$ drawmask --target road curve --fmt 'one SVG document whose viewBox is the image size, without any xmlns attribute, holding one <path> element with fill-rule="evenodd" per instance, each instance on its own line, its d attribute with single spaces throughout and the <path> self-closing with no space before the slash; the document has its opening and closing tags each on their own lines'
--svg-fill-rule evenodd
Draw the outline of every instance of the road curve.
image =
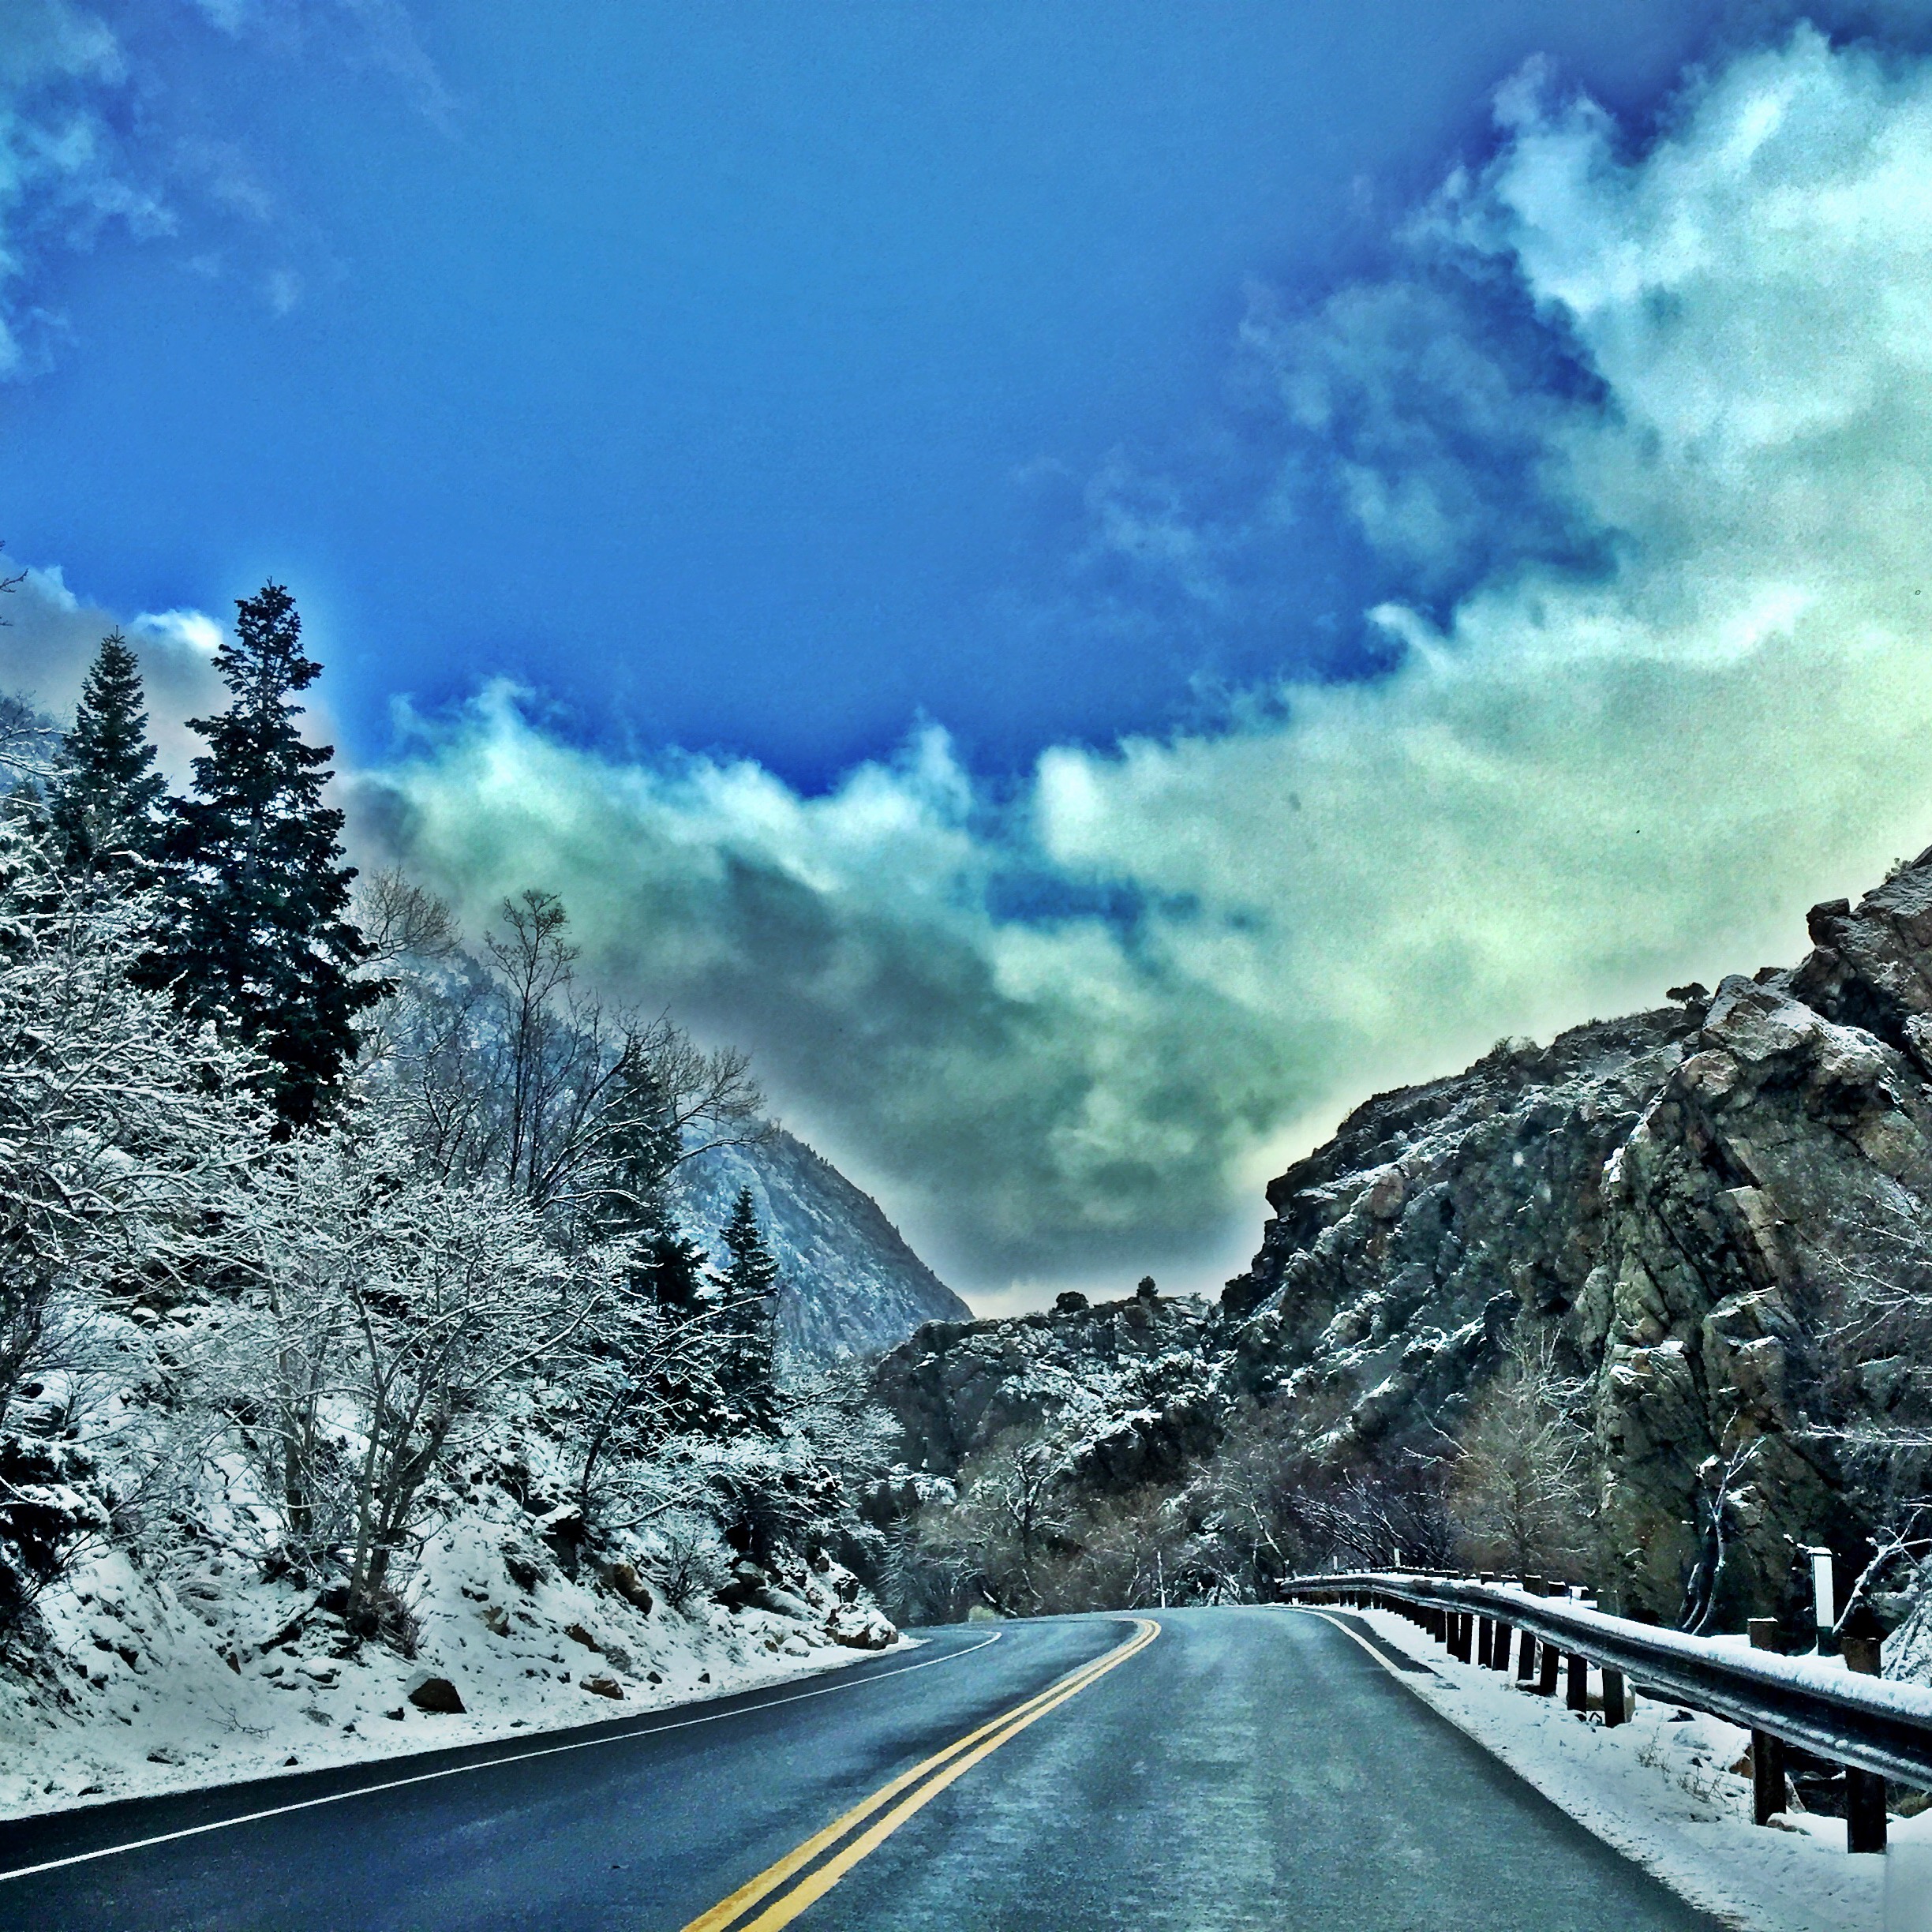
<svg viewBox="0 0 1932 1932">
<path fill-rule="evenodd" d="M 0 1932 L 139 1932 L 544 1928 L 545 1932 L 773 1932 L 796 1921 L 803 1932 L 1078 1932 L 1091 1926 L 1164 1932 L 1346 1928 L 1346 1932 L 1716 1932 L 1717 1926 L 1597 1840 L 1406 1691 L 1360 1644 L 1324 1618 L 1272 1608 L 1220 1608 L 1020 1623 L 938 1631 L 921 1649 L 797 1685 L 534 1740 L 512 1758 L 494 1746 L 0 1825 Z"/>
</svg>

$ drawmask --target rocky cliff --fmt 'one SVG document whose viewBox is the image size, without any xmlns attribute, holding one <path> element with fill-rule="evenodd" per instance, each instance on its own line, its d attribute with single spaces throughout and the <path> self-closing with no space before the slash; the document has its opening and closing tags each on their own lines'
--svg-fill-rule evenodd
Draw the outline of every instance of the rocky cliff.
<svg viewBox="0 0 1932 1932">
<path fill-rule="evenodd" d="M 972 1310 L 918 1257 L 875 1202 L 803 1142 L 776 1127 L 766 1140 L 747 1148 L 714 1149 L 688 1162 L 679 1176 L 680 1219 L 714 1256 L 722 1252 L 721 1230 L 741 1187 L 751 1187 L 764 1229 L 781 1264 L 778 1312 L 781 1335 L 792 1353 L 811 1361 L 871 1354 L 895 1346 L 923 1322 L 970 1320 Z"/>
<path fill-rule="evenodd" d="M 953 1479 L 968 1458 L 1017 1432 L 1036 1435 L 1065 1421 L 1073 1422 L 1069 1475 L 1108 1486 L 1181 1479 L 1193 1461 L 1213 1451 L 1218 1433 L 1219 1318 L 1206 1304 L 1144 1293 L 1092 1306 L 1069 1294 L 1055 1312 L 997 1320 L 930 1324 L 880 1362 L 874 1383 L 878 1395 L 899 1421 L 909 1470 Z"/>
<path fill-rule="evenodd" d="M 1865 897 L 1813 909 L 1810 952 L 1796 967 L 1676 990 L 1665 1008 L 1567 1032 L 1545 1046 L 1506 1042 L 1462 1074 L 1371 1099 L 1267 1190 L 1272 1212 L 1259 1254 L 1212 1313 L 1178 1335 L 1193 1361 L 1169 1369 L 1185 1426 L 1158 1422 L 1164 1398 L 1151 1391 L 1138 1425 L 1199 1467 L 1240 1403 L 1263 1405 L 1308 1463 L 1343 1472 L 1448 1466 L 1516 1342 L 1533 1336 L 1594 1441 L 1588 1567 L 1630 1612 L 1674 1621 L 1700 1588 L 1723 1623 L 1773 1608 L 1798 1614 L 1805 1546 L 1828 1544 L 1854 1569 L 1898 1497 L 1897 1425 L 1920 1428 L 1932 1265 L 1932 852 Z M 1084 1311 L 919 1335 L 886 1362 L 879 1387 L 903 1419 L 909 1455 L 956 1455 L 992 1413 L 1018 1416 L 1088 1354 L 1092 1313 Z"/>
</svg>

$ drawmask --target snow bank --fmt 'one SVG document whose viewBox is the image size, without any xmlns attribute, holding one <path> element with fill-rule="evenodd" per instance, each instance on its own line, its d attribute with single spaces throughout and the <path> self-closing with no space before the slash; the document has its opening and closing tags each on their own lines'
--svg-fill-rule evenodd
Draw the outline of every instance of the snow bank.
<svg viewBox="0 0 1932 1932">
<path fill-rule="evenodd" d="M 679 1612 L 647 1588 L 648 1609 L 601 1584 L 586 1566 L 573 1578 L 549 1562 L 534 1567 L 507 1534 L 514 1520 L 481 1507 L 462 1511 L 425 1551 L 412 1596 L 420 1632 L 416 1657 L 345 1641 L 340 1624 L 313 1612 L 314 1594 L 262 1580 L 256 1566 L 217 1556 L 167 1581 L 143 1574 L 117 1552 L 81 1568 L 40 1601 L 46 1638 L 36 1668 L 23 1676 L 0 1672 L 0 1816 L 21 1816 L 76 1804 L 224 1783 L 279 1771 L 381 1759 L 642 1712 L 831 1669 L 900 1640 L 829 1559 L 775 1576 L 763 1596 L 772 1608 L 728 1609 L 707 1595 Z M 429 1714 L 410 1702 L 409 1690 L 428 1675 L 448 1679 L 464 1705 L 462 1714 Z M 519 1585 L 506 1557 L 506 1543 L 529 1585 Z"/>
</svg>

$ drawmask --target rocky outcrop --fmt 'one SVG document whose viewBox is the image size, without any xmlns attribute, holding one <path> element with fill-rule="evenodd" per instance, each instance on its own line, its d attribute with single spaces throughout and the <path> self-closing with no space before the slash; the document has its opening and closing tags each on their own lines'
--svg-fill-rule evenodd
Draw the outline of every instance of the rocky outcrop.
<svg viewBox="0 0 1932 1932">
<path fill-rule="evenodd" d="M 1874 1283 L 1932 1297 L 1932 859 L 1926 853 L 1854 905 L 1831 901 L 1810 915 L 1813 950 L 1794 968 L 1675 990 L 1664 1008 L 1571 1030 L 1546 1046 L 1504 1042 L 1461 1075 L 1374 1098 L 1274 1183 L 1261 1251 L 1214 1310 L 1163 1303 L 1148 1316 L 1121 1302 L 994 1323 L 929 1326 L 882 1364 L 878 1388 L 903 1425 L 909 1469 L 949 1476 L 977 1446 L 1061 1413 L 1070 1394 L 1136 1361 L 1144 1399 L 1113 1416 L 1123 1431 L 1118 1481 L 1174 1481 L 1209 1455 L 1234 1400 L 1258 1398 L 1314 1462 L 1374 1471 L 1440 1455 L 1465 1431 L 1515 1338 L 1528 1332 L 1582 1388 L 1602 1481 L 1593 1562 L 1600 1587 L 1634 1613 L 1674 1620 L 1720 1530 L 1725 1544 L 1716 1612 L 1732 1628 L 1747 1614 L 1799 1614 L 1806 1545 L 1829 1544 L 1851 1567 L 1863 1561 L 1872 1500 L 1843 1460 L 1844 1435 L 1885 1425 L 1920 1380 L 1896 1324 L 1866 1324 L 1848 1346 L 1847 1322 Z"/>
<path fill-rule="evenodd" d="M 1216 1312 L 1203 1302 L 1142 1292 L 1121 1300 L 1000 1320 L 927 1324 L 878 1365 L 874 1389 L 900 1424 L 906 1468 L 922 1476 L 956 1477 L 964 1462 L 1016 1432 L 1034 1435 L 1070 1414 L 1080 1426 L 1070 1447 L 1073 1470 L 1082 1479 L 1113 1487 L 1180 1477 L 1192 1460 L 1211 1451 L 1215 1439 Z"/>
<path fill-rule="evenodd" d="M 1222 1306 L 1234 1324 L 1228 1342 L 1251 1388 L 1283 1397 L 1305 1417 L 1307 1433 L 1338 1458 L 1395 1451 L 1455 1422 L 1517 1313 L 1560 1321 L 1581 1296 L 1604 1245 L 1603 1173 L 1679 1058 L 1695 1019 L 1676 1008 L 1573 1030 L 1544 1048 L 1504 1043 L 1462 1075 L 1374 1099 L 1345 1120 L 1335 1138 L 1270 1185 L 1273 1218 L 1251 1271 L 1229 1284 Z"/>
<path fill-rule="evenodd" d="M 1840 1428 L 1884 1420 L 1887 1378 L 1869 1372 L 1848 1398 L 1832 1334 L 1844 1317 L 1848 1282 L 1896 1272 L 1932 1202 L 1932 856 L 1926 855 L 1853 907 L 1841 900 L 1814 909 L 1814 950 L 1795 968 L 1683 990 L 1674 1008 L 1566 1033 L 1546 1049 L 1501 1047 L 1461 1076 L 1374 1100 L 1268 1191 L 1275 1214 L 1250 1274 L 1230 1286 L 1230 1346 L 1256 1383 L 1279 1389 L 1330 1455 L 1371 1458 L 1440 1432 L 1452 1436 L 1518 1322 L 1545 1324 L 1589 1387 L 1604 1477 L 1599 1581 L 1637 1612 L 1675 1617 L 1720 1502 L 1727 1545 L 1720 1614 L 1793 1608 L 1804 1545 L 1826 1543 L 1855 1563 L 1865 1532 L 1837 1458 Z"/>
</svg>

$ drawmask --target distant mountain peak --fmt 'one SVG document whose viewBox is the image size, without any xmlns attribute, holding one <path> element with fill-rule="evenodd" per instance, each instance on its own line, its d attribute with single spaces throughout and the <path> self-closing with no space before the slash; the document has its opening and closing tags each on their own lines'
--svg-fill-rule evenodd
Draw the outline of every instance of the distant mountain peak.
<svg viewBox="0 0 1932 1932">
<path fill-rule="evenodd" d="M 779 1320 L 782 1338 L 793 1354 L 813 1361 L 876 1354 L 896 1346 L 927 1320 L 971 1320 L 972 1311 L 918 1256 L 878 1204 L 815 1150 L 775 1124 L 766 1139 L 752 1146 L 714 1149 L 694 1157 L 679 1172 L 680 1215 L 690 1234 L 713 1251 L 721 1245 L 721 1229 L 740 1188 L 749 1187 L 781 1267 Z"/>
</svg>

